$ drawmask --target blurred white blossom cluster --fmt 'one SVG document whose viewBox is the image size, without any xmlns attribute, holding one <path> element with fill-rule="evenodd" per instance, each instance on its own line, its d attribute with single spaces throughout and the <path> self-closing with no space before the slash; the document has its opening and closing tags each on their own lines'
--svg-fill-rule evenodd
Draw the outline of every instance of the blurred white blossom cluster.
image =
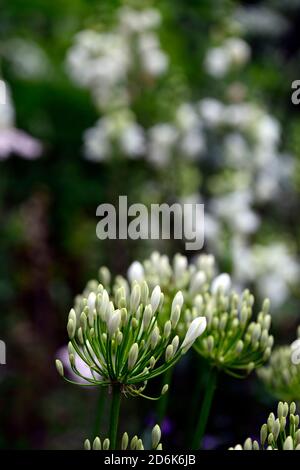
<svg viewBox="0 0 300 470">
<path fill-rule="evenodd" d="M 109 32 L 84 31 L 78 34 L 68 56 L 67 62 L 70 73 L 76 82 L 90 90 L 102 116 L 95 125 L 84 133 L 85 157 L 94 161 L 107 161 L 117 156 L 133 159 L 144 158 L 157 172 L 156 189 L 162 183 L 172 185 L 174 180 L 165 181 L 167 175 L 177 172 L 177 181 L 182 181 L 185 174 L 185 183 L 181 183 L 180 192 L 177 196 L 181 202 L 205 203 L 205 238 L 208 249 L 216 255 L 219 261 L 230 260 L 233 279 L 239 282 L 242 290 L 249 281 L 256 285 L 258 292 L 271 298 L 274 307 L 279 307 L 286 299 L 299 274 L 299 267 L 291 247 L 277 234 L 272 236 L 271 242 L 263 244 L 260 236 L 267 222 L 261 214 L 267 211 L 274 212 L 288 203 L 283 194 L 292 194 L 291 178 L 294 170 L 294 158 L 281 150 L 281 125 L 260 103 L 248 100 L 246 87 L 241 83 L 231 80 L 231 73 L 238 71 L 250 60 L 251 52 L 249 45 L 242 39 L 231 35 L 208 50 L 204 57 L 203 68 L 212 81 L 211 89 L 221 90 L 194 102 L 170 103 L 170 109 L 174 111 L 166 117 L 161 112 L 154 123 L 146 128 L 139 120 L 134 104 L 136 90 L 147 86 L 164 75 L 171 75 L 168 56 L 161 48 L 157 33 L 161 20 L 160 12 L 154 9 L 138 10 L 120 8 L 116 26 Z M 227 85 L 218 86 L 225 78 Z M 202 168 L 205 177 L 201 183 Z"/>
<path fill-rule="evenodd" d="M 8 85 L 8 84 L 2 80 L 4 92 L 4 98 L 2 103 L 0 103 L 0 161 L 6 160 L 8 158 L 13 154 L 19 155 L 22 158 L 31 160 L 40 157 L 42 150 L 42 146 L 40 142 L 23 131 L 15 127 L 15 111 L 12 102 Z"/>
</svg>

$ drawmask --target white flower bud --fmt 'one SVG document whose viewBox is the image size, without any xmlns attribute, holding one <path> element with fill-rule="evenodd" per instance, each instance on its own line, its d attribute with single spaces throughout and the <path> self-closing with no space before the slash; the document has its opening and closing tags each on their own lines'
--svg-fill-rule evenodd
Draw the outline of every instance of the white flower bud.
<svg viewBox="0 0 300 470">
<path fill-rule="evenodd" d="M 157 423 L 152 430 L 152 448 L 155 449 L 158 445 L 160 441 L 161 437 L 161 431 L 159 426 Z"/>
<path fill-rule="evenodd" d="M 86 439 L 84 442 L 84 450 L 91 450 L 91 444 L 89 440 L 90 439 Z"/>
<path fill-rule="evenodd" d="M 145 331 L 147 329 L 150 323 L 153 316 L 152 308 L 150 304 L 145 307 L 143 318 L 144 328 Z"/>
<path fill-rule="evenodd" d="M 61 377 L 64 377 L 64 368 L 62 362 L 58 359 L 56 359 L 55 363 L 57 371 Z"/>
<path fill-rule="evenodd" d="M 166 349 L 165 355 L 165 359 L 167 363 L 171 358 L 172 360 L 173 354 L 173 346 L 170 344 L 169 344 Z"/>
<path fill-rule="evenodd" d="M 165 395 L 163 394 L 167 393 L 168 389 L 169 389 L 169 385 L 167 384 L 165 384 L 162 388 L 161 395 Z"/>
<path fill-rule="evenodd" d="M 127 432 L 124 432 L 123 436 L 122 437 L 121 446 L 121 450 L 126 450 L 128 446 L 129 440 L 129 438 Z"/>
<path fill-rule="evenodd" d="M 172 312 L 170 317 L 172 329 L 175 329 L 177 325 L 180 318 L 181 311 L 181 307 L 178 305 L 177 304 L 173 310 L 172 308 Z"/>
<path fill-rule="evenodd" d="M 174 356 L 177 351 L 179 343 L 179 337 L 177 334 L 173 339 L 171 345 L 172 343 L 173 349 L 173 350 Z"/>
<path fill-rule="evenodd" d="M 131 347 L 129 351 L 128 358 L 128 369 L 131 370 L 133 369 L 137 361 L 139 352 L 138 344 L 136 343 L 134 343 Z"/>
<path fill-rule="evenodd" d="M 103 450 L 109 450 L 110 444 L 110 440 L 107 438 L 106 438 L 103 443 Z"/>
<path fill-rule="evenodd" d="M 95 308 L 96 304 L 96 294 L 93 292 L 91 292 L 88 297 L 87 302 L 87 303 L 89 310 L 93 312 Z"/>
<path fill-rule="evenodd" d="M 67 325 L 67 331 L 70 339 L 73 339 L 76 331 L 76 325 L 72 319 L 69 319 Z"/>
<path fill-rule="evenodd" d="M 153 349 L 157 346 L 160 336 L 160 332 L 158 327 L 156 326 L 153 330 L 151 334 L 151 340 L 150 338 L 151 348 Z"/>
<path fill-rule="evenodd" d="M 211 290 L 212 294 L 215 294 L 221 289 L 224 294 L 228 293 L 229 290 L 231 286 L 231 280 L 230 276 L 226 273 L 222 273 L 214 279 L 211 286 Z"/>
<path fill-rule="evenodd" d="M 137 261 L 134 261 L 130 266 L 127 272 L 127 276 L 130 283 L 132 283 L 135 281 L 139 282 L 143 280 L 144 278 L 144 269 L 141 263 Z"/>
<path fill-rule="evenodd" d="M 141 296 L 141 290 L 139 285 L 137 284 L 136 283 L 133 287 L 130 298 L 130 308 L 131 312 L 136 312 L 137 309 L 139 305 Z"/>
<path fill-rule="evenodd" d="M 110 337 L 111 338 L 114 334 L 119 329 L 121 321 L 121 311 L 118 309 L 114 311 L 114 312 L 110 317 L 108 320 L 108 326 L 107 324 L 108 333 Z"/>
<path fill-rule="evenodd" d="M 170 336 L 171 330 L 171 323 L 169 319 L 165 324 L 164 327 L 164 331 L 163 335 L 166 339 L 167 338 Z"/>
<path fill-rule="evenodd" d="M 174 297 L 174 298 L 172 302 L 171 313 L 171 317 L 174 312 L 177 306 L 179 306 L 180 311 L 182 307 L 184 302 L 184 298 L 182 292 L 180 291 L 178 291 Z"/>
<path fill-rule="evenodd" d="M 196 317 L 192 322 L 189 327 L 183 342 L 181 346 L 181 349 L 185 349 L 187 351 L 193 344 L 196 339 L 205 331 L 207 324 L 206 318 L 204 317 Z"/>
<path fill-rule="evenodd" d="M 291 436 L 288 436 L 285 440 L 283 446 L 283 450 L 292 450 L 294 449 L 293 440 Z"/>
<path fill-rule="evenodd" d="M 143 281 L 141 284 L 141 302 L 145 305 L 147 304 L 149 295 L 149 289 L 148 285 L 146 281 Z"/>
<path fill-rule="evenodd" d="M 101 450 L 101 441 L 99 437 L 96 437 L 93 442 L 93 444 L 92 449 L 95 450 Z"/>
<path fill-rule="evenodd" d="M 109 305 L 109 296 L 106 290 L 104 290 L 102 294 L 101 303 L 99 307 L 100 312 L 100 316 L 102 320 L 102 321 L 106 321 L 107 316 L 107 312 Z"/>
<path fill-rule="evenodd" d="M 158 285 L 153 289 L 151 297 L 151 304 L 153 312 L 154 315 L 157 310 L 161 301 L 161 290 L 159 285 Z"/>
</svg>

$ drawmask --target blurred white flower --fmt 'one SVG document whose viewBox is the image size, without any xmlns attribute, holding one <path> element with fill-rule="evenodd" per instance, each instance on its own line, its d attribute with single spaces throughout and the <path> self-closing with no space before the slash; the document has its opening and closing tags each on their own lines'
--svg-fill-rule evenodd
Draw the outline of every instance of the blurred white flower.
<svg viewBox="0 0 300 470">
<path fill-rule="evenodd" d="M 144 269 L 141 263 L 137 261 L 134 261 L 129 267 L 127 273 L 128 280 L 132 283 L 135 281 L 141 282 L 144 278 Z"/>
<path fill-rule="evenodd" d="M 200 115 L 203 119 L 205 123 L 210 127 L 218 126 L 222 123 L 223 119 L 224 106 L 221 102 L 213 98 L 203 98 L 198 104 Z"/>
<path fill-rule="evenodd" d="M 231 37 L 233 38 L 228 38 L 224 43 L 224 47 L 228 54 L 230 58 L 231 64 L 239 65 L 243 65 L 244 64 L 249 60 L 251 53 L 250 47 L 249 46 L 243 39 L 235 37 Z"/>
<path fill-rule="evenodd" d="M 124 7 L 119 10 L 119 16 L 120 28 L 123 32 L 128 33 L 138 33 L 152 29 L 157 28 L 161 21 L 161 17 L 160 12 L 156 9 L 147 9 L 139 11 L 128 7 Z"/>
<path fill-rule="evenodd" d="M 231 286 L 231 279 L 228 273 L 222 273 L 213 279 L 211 286 L 211 290 L 212 294 L 215 294 L 221 289 L 224 294 L 227 294 Z"/>
<path fill-rule="evenodd" d="M 168 164 L 171 158 L 172 149 L 176 141 L 178 136 L 178 132 L 176 128 L 172 125 L 167 123 L 162 123 L 156 125 L 149 129 L 148 133 L 149 137 L 148 159 L 154 164 L 158 166 L 164 166 Z"/>
<path fill-rule="evenodd" d="M 125 154 L 132 158 L 138 158 L 142 156 L 145 152 L 145 140 L 144 131 L 142 127 L 135 123 L 130 123 L 122 132 L 120 136 L 120 144 L 121 148 Z"/>
<path fill-rule="evenodd" d="M 228 72 L 230 67 L 230 56 L 225 48 L 221 47 L 216 47 L 209 49 L 205 57 L 204 66 L 207 73 L 216 78 L 221 78 L 225 76 Z"/>
</svg>

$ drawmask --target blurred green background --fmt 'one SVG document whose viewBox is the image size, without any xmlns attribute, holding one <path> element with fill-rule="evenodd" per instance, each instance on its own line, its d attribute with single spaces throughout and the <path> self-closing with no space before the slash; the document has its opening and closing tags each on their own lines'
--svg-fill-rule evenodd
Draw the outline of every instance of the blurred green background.
<svg viewBox="0 0 300 470">
<path fill-rule="evenodd" d="M 124 274 L 133 259 L 144 260 L 155 248 L 170 255 L 178 251 L 184 252 L 184 243 L 167 242 L 101 241 L 96 238 L 96 207 L 103 202 L 116 203 L 118 195 L 127 194 L 130 202 L 167 202 L 191 200 L 205 203 L 207 218 L 205 251 L 215 254 L 221 270 L 230 271 L 237 286 L 250 286 L 260 299 L 265 295 L 274 300 L 274 336 L 280 344 L 294 340 L 300 305 L 299 272 L 300 108 L 291 103 L 291 83 L 300 77 L 300 2 L 296 0 L 237 1 L 201 0 L 122 1 L 74 0 L 2 0 L 0 20 L 0 78 L 4 80 L 11 97 L 9 105 L 0 105 L 0 337 L 7 345 L 7 365 L 0 365 L 0 448 L 81 448 L 83 440 L 100 427 L 94 412 L 99 406 L 98 390 L 82 390 L 64 383 L 57 375 L 54 366 L 55 353 L 66 343 L 66 317 L 75 297 L 103 263 L 115 274 Z M 225 378 L 214 409 L 205 444 L 207 448 L 226 448 L 258 427 L 272 401 L 254 376 L 242 382 Z M 165 447 L 184 447 L 185 403 L 190 396 L 196 371 L 192 356 L 177 367 L 165 426 Z M 155 407 L 141 399 L 128 399 L 122 418 L 132 432 L 145 430 L 155 422 Z M 94 127 L 98 118 L 105 120 L 105 135 L 98 130 L 94 142 L 86 130 Z M 75 36 L 81 30 L 97 31 L 99 46 L 92 39 Z M 145 26 L 129 11 L 145 12 Z M 114 59 L 102 62 L 97 70 L 97 54 Z M 99 52 L 106 37 L 108 50 Z M 100 429 L 107 430 L 105 414 Z M 249 398 L 252 404 L 245 411 L 245 401 Z M 115 34 L 113 42 L 107 39 L 109 32 Z M 109 148 L 104 157 L 102 151 L 106 144 Z M 150 8 L 156 13 L 151 20 Z"/>
</svg>

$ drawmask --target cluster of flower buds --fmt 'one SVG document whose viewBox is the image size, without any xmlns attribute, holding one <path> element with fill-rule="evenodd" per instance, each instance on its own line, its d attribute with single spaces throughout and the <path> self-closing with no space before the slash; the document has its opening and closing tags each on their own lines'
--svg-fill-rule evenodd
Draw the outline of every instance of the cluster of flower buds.
<svg viewBox="0 0 300 470">
<path fill-rule="evenodd" d="M 131 395 L 142 395 L 148 380 L 161 374 L 174 365 L 204 331 L 206 327 L 206 318 L 199 316 L 193 319 L 182 342 L 176 332 L 176 328 L 179 321 L 184 300 L 181 290 L 177 292 L 168 306 L 168 318 L 162 323 L 159 318 L 164 306 L 164 296 L 159 285 L 155 286 L 151 292 L 146 281 L 134 282 L 130 285 L 122 278 L 116 280 L 111 296 L 102 284 L 90 283 L 85 292 L 89 296 L 77 298 L 75 308 L 71 309 L 68 317 L 67 328 L 70 341 L 68 345 L 69 359 L 72 370 L 80 379 L 80 386 L 83 379 L 86 385 L 109 385 L 120 384 L 122 391 Z M 76 361 L 78 357 L 88 366 L 91 376 L 84 376 L 77 366 Z M 57 358 L 56 365 L 59 374 L 72 383 L 77 383 L 65 377 L 63 365 Z M 166 384 L 162 390 L 162 394 L 168 390 Z"/>
<path fill-rule="evenodd" d="M 121 441 L 121 450 L 144 450 L 144 445 L 142 440 L 136 435 L 131 439 L 129 439 L 128 433 L 124 431 Z M 86 439 L 84 443 L 84 450 L 110 450 L 110 440 L 107 438 L 102 441 L 101 443 L 101 439 L 97 436 L 91 444 L 90 439 Z M 151 450 L 162 450 L 162 445 L 160 441 L 161 439 L 161 430 L 158 424 L 153 427 L 151 437 L 152 437 L 151 442 Z"/>
<path fill-rule="evenodd" d="M 216 288 L 213 281 L 211 291 L 195 296 L 192 309 L 187 309 L 184 314 L 187 327 L 197 316 L 204 316 L 207 321 L 207 327 L 204 335 L 194 343 L 195 350 L 202 356 L 210 362 L 212 366 L 216 367 L 235 377 L 241 378 L 260 366 L 269 359 L 274 340 L 269 333 L 271 318 L 269 314 L 269 300 L 265 300 L 256 320 L 253 320 L 253 312 L 254 296 L 246 289 L 241 296 L 232 291 L 226 293 L 225 282 L 220 282 Z M 219 278 L 226 275 L 222 274 Z"/>
<path fill-rule="evenodd" d="M 243 446 L 239 444 L 234 447 L 231 447 L 230 450 L 300 450 L 300 440 L 299 417 L 296 413 L 296 406 L 293 401 L 289 406 L 287 402 L 279 402 L 277 409 L 277 419 L 273 413 L 270 413 L 267 422 L 262 425 L 260 432 L 260 442 L 253 440 L 250 438 L 246 439 Z"/>
<path fill-rule="evenodd" d="M 264 383 L 270 393 L 279 399 L 290 401 L 294 400 L 298 401 L 300 398 L 300 363 L 299 359 L 300 341 L 300 326 L 298 329 L 298 339 L 293 342 L 291 346 L 281 346 L 276 348 L 272 353 L 268 365 L 262 368 L 257 371 L 259 377 Z"/>
<path fill-rule="evenodd" d="M 171 294 L 179 289 L 183 291 L 185 299 L 188 302 L 192 297 L 198 293 L 202 293 L 209 288 L 214 272 L 215 258 L 211 255 L 200 255 L 196 260 L 194 264 L 189 264 L 187 258 L 181 254 L 176 254 L 170 263 L 168 255 L 161 255 L 157 252 L 153 252 L 149 259 L 146 259 L 143 264 L 136 261 L 132 263 L 128 270 L 127 274 L 129 282 L 138 281 L 145 279 L 151 287 L 158 284 L 167 292 Z"/>
</svg>

